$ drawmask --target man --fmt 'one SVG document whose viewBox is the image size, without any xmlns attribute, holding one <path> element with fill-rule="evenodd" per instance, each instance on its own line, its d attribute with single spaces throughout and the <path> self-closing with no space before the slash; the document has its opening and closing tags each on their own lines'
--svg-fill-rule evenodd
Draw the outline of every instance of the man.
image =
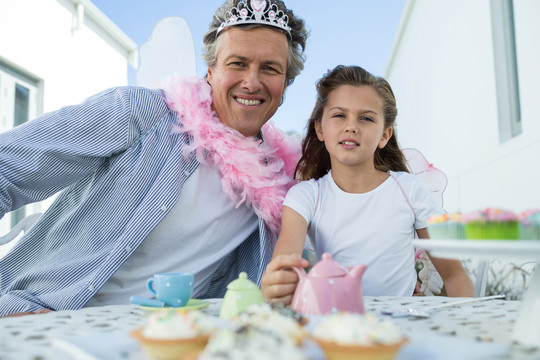
<svg viewBox="0 0 540 360">
<path fill-rule="evenodd" d="M 244 271 L 258 284 L 270 258 L 279 227 L 281 203 L 291 184 L 299 149 L 266 122 L 277 110 L 286 88 L 303 68 L 303 53 L 307 36 L 303 21 L 294 15 L 281 0 L 230 0 L 217 10 L 204 40 L 204 56 L 208 66 L 207 80 L 171 82 L 163 91 L 129 87 L 109 89 L 76 106 L 70 106 L 48 114 L 0 135 L 0 216 L 33 201 L 38 201 L 64 189 L 49 209 L 0 262 L 0 316 L 79 308 L 87 306 L 127 303 L 131 295 L 149 296 L 145 289 L 146 279 L 158 272 L 185 271 L 195 273 L 194 298 L 223 296 L 227 284 Z"/>
</svg>

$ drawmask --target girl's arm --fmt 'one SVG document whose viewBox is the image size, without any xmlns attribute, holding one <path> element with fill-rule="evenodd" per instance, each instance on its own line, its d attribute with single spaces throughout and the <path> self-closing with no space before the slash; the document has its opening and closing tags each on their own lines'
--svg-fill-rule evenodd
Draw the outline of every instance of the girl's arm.
<svg viewBox="0 0 540 360">
<path fill-rule="evenodd" d="M 268 265 L 261 281 L 261 288 L 264 295 L 270 302 L 283 302 L 287 305 L 291 303 L 298 279 L 296 273 L 289 268 L 296 267 L 306 268 L 309 262 L 301 257 L 307 232 L 307 223 L 301 215 L 287 206 L 282 206 L 282 225 L 281 232 L 276 245 L 271 262 Z"/>
<path fill-rule="evenodd" d="M 296 254 L 301 255 L 303 250 L 308 226 L 306 221 L 298 212 L 287 206 L 282 206 L 282 225 L 280 234 L 273 253 L 273 258 L 282 254 L 287 255 Z"/>
<path fill-rule="evenodd" d="M 428 255 L 433 264 L 440 275 L 444 283 L 448 296 L 455 297 L 475 297 L 475 288 L 470 278 L 463 267 L 461 261 L 432 257 L 428 251 Z M 429 239 L 427 228 L 417 229 L 418 237 L 422 239 Z"/>
</svg>

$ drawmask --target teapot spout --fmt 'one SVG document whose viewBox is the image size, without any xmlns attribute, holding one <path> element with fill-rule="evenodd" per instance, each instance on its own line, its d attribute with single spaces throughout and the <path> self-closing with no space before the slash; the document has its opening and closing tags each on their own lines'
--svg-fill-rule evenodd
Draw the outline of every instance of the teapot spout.
<svg viewBox="0 0 540 360">
<path fill-rule="evenodd" d="M 355 307 L 357 312 L 364 313 L 364 307 L 362 285 L 362 278 L 364 273 L 367 268 L 367 265 L 360 264 L 353 267 L 350 271 L 346 276 L 346 282 L 351 292 L 352 297 L 357 305 Z"/>
<path fill-rule="evenodd" d="M 347 276 L 355 279 L 361 283 L 361 280 L 366 269 L 367 269 L 367 265 L 361 264 L 360 264 L 353 267 L 352 268 Z"/>
</svg>

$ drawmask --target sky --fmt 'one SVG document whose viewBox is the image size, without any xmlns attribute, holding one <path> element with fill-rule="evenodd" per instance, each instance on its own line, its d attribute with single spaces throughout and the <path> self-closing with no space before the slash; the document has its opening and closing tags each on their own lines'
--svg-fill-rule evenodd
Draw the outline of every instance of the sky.
<svg viewBox="0 0 540 360">
<path fill-rule="evenodd" d="M 315 83 L 327 70 L 339 65 L 358 65 L 378 76 L 384 76 L 406 0 L 285 0 L 288 7 L 292 9 L 296 15 L 304 19 L 310 32 L 305 54 L 306 58 L 305 68 L 287 90 L 284 102 L 272 119 L 278 128 L 303 134 L 315 102 Z M 194 39 L 195 52 L 197 56 L 197 75 L 203 77 L 206 73 L 207 67 L 201 57 L 202 39 L 215 10 L 222 4 L 223 0 L 93 0 L 91 1 L 140 47 L 150 38 L 155 25 L 160 20 L 169 16 L 182 16 L 189 26 Z M 129 68 L 129 85 L 136 85 L 136 69 Z"/>
</svg>

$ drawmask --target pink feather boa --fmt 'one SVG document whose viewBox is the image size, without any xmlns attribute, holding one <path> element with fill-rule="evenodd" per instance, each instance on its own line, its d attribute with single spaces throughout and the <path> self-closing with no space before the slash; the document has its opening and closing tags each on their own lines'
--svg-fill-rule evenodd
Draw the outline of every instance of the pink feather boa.
<svg viewBox="0 0 540 360">
<path fill-rule="evenodd" d="M 221 176 L 221 181 L 224 192 L 239 206 L 245 202 L 263 220 L 276 239 L 281 225 L 281 207 L 288 189 L 297 182 L 293 178 L 295 168 L 300 155 L 300 143 L 291 137 L 287 137 L 281 130 L 275 128 L 271 120 L 262 127 L 263 141 L 255 137 L 246 137 L 236 130 L 223 124 L 211 108 L 212 100 L 211 88 L 204 79 L 175 79 L 169 80 L 164 88 L 169 107 L 177 113 L 181 126 L 173 128 L 173 132 L 187 132 L 192 136 L 193 142 L 184 148 L 185 156 L 194 151 L 199 162 L 205 164 L 211 164 L 217 167 Z"/>
</svg>

